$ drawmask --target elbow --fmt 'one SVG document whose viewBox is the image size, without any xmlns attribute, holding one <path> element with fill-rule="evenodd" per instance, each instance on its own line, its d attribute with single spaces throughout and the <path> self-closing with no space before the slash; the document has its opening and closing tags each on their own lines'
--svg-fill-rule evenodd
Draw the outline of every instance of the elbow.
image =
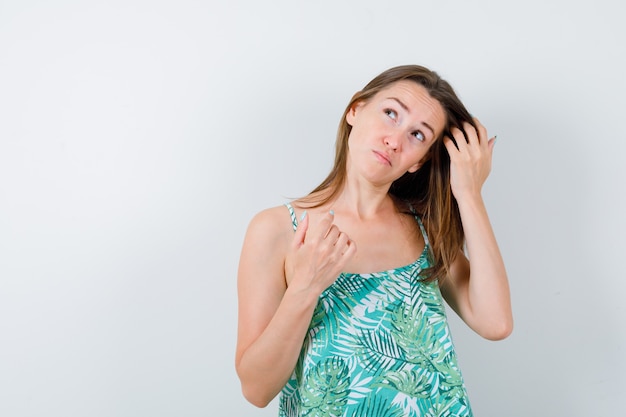
<svg viewBox="0 0 626 417">
<path fill-rule="evenodd" d="M 484 338 L 491 341 L 499 341 L 509 337 L 513 330 L 513 323 L 512 319 L 509 320 L 504 320 L 498 323 L 494 323 L 487 328 L 480 332 L 480 335 Z"/>
<path fill-rule="evenodd" d="M 244 398 L 251 404 L 259 408 L 266 408 L 282 389 L 284 384 L 273 383 L 265 371 L 260 371 L 255 369 L 251 369 L 243 363 L 242 358 L 238 358 L 235 363 L 235 369 L 240 382 L 241 390 Z"/>
<path fill-rule="evenodd" d="M 512 327 L 511 329 L 507 329 L 491 331 L 483 335 L 484 338 L 491 341 L 500 341 L 506 338 L 511 334 L 512 330 Z"/>
<path fill-rule="evenodd" d="M 251 387 L 246 385 L 242 383 L 242 393 L 244 397 L 248 402 L 257 407 L 261 408 L 265 408 L 273 400 L 274 396 L 267 393 L 257 387 Z"/>
<path fill-rule="evenodd" d="M 262 378 L 253 378 L 247 377 L 239 366 L 236 366 L 237 373 L 239 377 L 240 381 L 242 394 L 247 401 L 253 405 L 260 408 L 265 408 L 273 400 L 277 393 L 272 391 L 267 381 Z"/>
</svg>

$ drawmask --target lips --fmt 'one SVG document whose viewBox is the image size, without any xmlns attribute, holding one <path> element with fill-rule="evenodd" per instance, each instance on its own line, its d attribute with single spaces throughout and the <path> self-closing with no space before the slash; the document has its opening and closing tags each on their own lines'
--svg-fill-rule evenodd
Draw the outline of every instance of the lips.
<svg viewBox="0 0 626 417">
<path fill-rule="evenodd" d="M 392 166 L 391 161 L 387 154 L 379 151 L 373 150 L 373 152 L 375 156 L 379 161 L 380 162 L 389 166 Z"/>
</svg>

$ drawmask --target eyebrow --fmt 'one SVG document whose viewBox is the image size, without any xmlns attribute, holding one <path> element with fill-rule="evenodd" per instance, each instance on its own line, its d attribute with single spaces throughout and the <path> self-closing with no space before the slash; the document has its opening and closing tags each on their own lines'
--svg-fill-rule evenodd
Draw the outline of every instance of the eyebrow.
<svg viewBox="0 0 626 417">
<path fill-rule="evenodd" d="M 407 106 L 399 99 L 395 97 L 389 97 L 387 98 L 395 101 L 408 113 L 410 113 L 408 106 Z M 433 128 L 427 123 L 422 121 L 421 124 L 422 124 L 430 130 L 433 135 L 434 137 L 435 135 L 435 133 Z"/>
</svg>

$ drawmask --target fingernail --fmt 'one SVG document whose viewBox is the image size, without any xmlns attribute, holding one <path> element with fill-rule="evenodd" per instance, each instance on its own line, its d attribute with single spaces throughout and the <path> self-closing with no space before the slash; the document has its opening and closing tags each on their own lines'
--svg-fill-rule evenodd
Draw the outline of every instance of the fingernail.
<svg viewBox="0 0 626 417">
<path fill-rule="evenodd" d="M 329 212 L 330 214 L 334 216 L 334 210 L 331 209 Z"/>
<path fill-rule="evenodd" d="M 497 140 L 497 135 L 495 135 L 494 138 L 494 146 Z"/>
<path fill-rule="evenodd" d="M 306 209 L 302 214 L 300 220 L 300 221 L 304 220 L 305 216 L 306 218 L 307 213 Z"/>
</svg>

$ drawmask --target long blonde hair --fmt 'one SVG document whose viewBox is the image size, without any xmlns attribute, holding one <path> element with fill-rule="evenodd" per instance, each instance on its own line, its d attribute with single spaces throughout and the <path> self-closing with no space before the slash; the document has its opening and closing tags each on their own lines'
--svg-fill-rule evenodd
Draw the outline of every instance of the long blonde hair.
<svg viewBox="0 0 626 417">
<path fill-rule="evenodd" d="M 450 136 L 451 127 L 461 128 L 464 122 L 474 123 L 470 114 L 462 103 L 449 83 L 441 78 L 437 73 L 419 65 L 405 65 L 388 69 L 376 77 L 352 97 L 342 116 L 337 133 L 335 159 L 333 167 L 324 181 L 300 201 L 310 207 L 318 207 L 332 200 L 342 189 L 346 180 L 346 167 L 348 152 L 348 140 L 352 127 L 347 123 L 346 115 L 355 104 L 369 100 L 380 91 L 401 80 L 410 80 L 424 87 L 432 97 L 440 103 L 446 116 L 446 123 L 443 131 L 430 148 L 425 161 L 415 173 L 407 173 L 392 183 L 389 192 L 398 201 L 402 201 L 406 204 L 397 204 L 399 211 L 410 213 L 409 206 L 421 217 L 427 232 L 433 254 L 433 266 L 426 271 L 422 277 L 423 281 L 442 280 L 449 274 L 450 266 L 463 247 L 464 235 L 458 206 L 450 188 L 450 159 L 443 141 L 443 136 Z"/>
</svg>

